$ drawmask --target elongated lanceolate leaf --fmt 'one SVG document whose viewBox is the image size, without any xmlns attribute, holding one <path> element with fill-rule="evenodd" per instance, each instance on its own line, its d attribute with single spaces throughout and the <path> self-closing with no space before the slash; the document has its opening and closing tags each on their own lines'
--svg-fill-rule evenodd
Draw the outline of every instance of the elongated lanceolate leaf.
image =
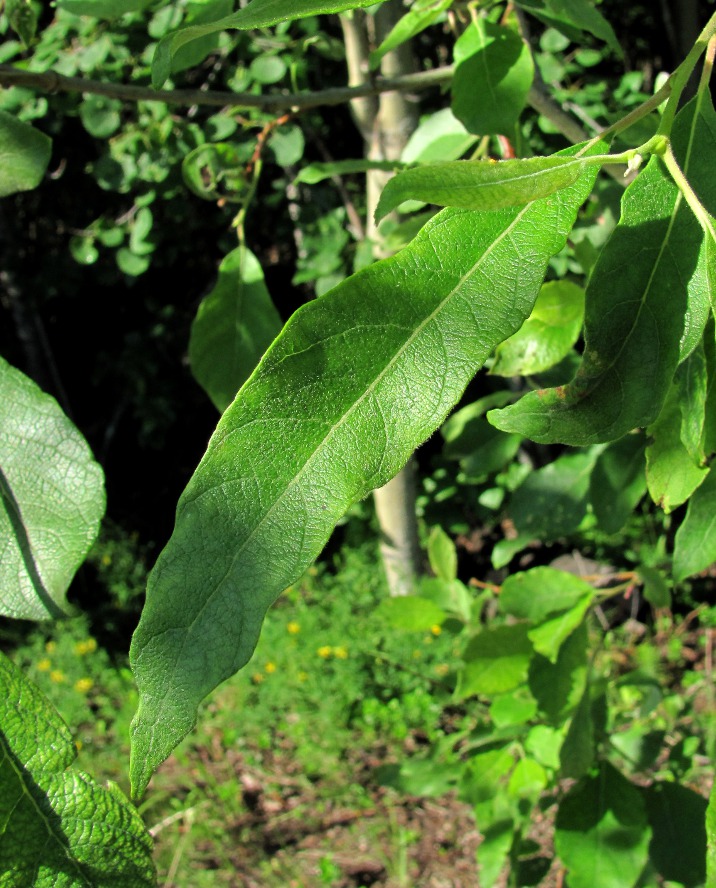
<svg viewBox="0 0 716 888">
<path fill-rule="evenodd" d="M 575 182 L 590 160 L 586 158 L 552 156 L 493 162 L 467 160 L 437 163 L 400 172 L 386 183 L 375 212 L 376 223 L 404 201 L 412 199 L 443 206 L 488 210 L 521 205 L 546 196 Z"/>
<path fill-rule="evenodd" d="M 133 888 L 150 888 L 156 884 L 152 856 L 153 844 L 135 808 L 115 785 L 102 787 L 84 772 L 68 770 L 77 755 L 71 732 L 58 714 L 35 686 L 29 682 L 4 654 L 0 653 L 0 884 L 9 888 Z"/>
<path fill-rule="evenodd" d="M 569 385 L 530 393 L 514 405 L 487 415 L 491 422 L 503 430 L 521 434 L 541 443 L 565 443 L 577 446 L 615 440 L 634 428 L 647 425 L 658 416 L 678 364 L 699 341 L 708 309 L 708 287 L 705 250 L 701 228 L 659 160 L 653 158 L 624 194 L 622 217 L 593 270 L 587 290 L 585 322 L 585 354 L 578 374 Z M 673 132 L 674 147 L 688 176 L 699 182 L 707 199 L 716 201 L 716 176 L 704 161 L 716 148 L 710 116 L 693 101 L 678 115 Z"/>
<path fill-rule="evenodd" d="M 15 618 L 41 620 L 63 615 L 67 587 L 96 537 L 105 506 L 103 472 L 94 460 L 86 442 L 52 397 L 42 392 L 35 383 L 0 358 L 0 613 Z"/>
<path fill-rule="evenodd" d="M 224 415 L 195 474 L 179 502 L 175 531 L 149 579 L 146 605 L 132 643 L 131 658 L 141 700 L 133 729 L 132 779 L 134 792 L 141 795 L 154 769 L 193 726 L 198 703 L 219 683 L 245 664 L 253 652 L 265 611 L 320 553 L 335 524 L 350 505 L 395 475 L 418 445 L 437 428 L 496 344 L 516 330 L 530 313 L 550 256 L 563 246 L 578 209 L 592 187 L 595 172 L 589 171 L 571 188 L 525 207 L 482 214 L 449 209 L 434 217 L 404 251 L 361 272 L 296 313 Z"/>
<path fill-rule="evenodd" d="M 238 247 L 226 256 L 220 264 L 217 284 L 201 303 L 192 327 L 189 349 L 189 357 L 192 371 L 219 411 L 223 412 L 251 373 L 270 344 L 281 329 L 281 322 L 264 281 L 263 273 L 257 258 L 245 247 Z"/>
<path fill-rule="evenodd" d="M 16 118 L 7 112 L 0 110 L 0 198 L 17 192 L 32 189 L 39 185 L 49 162 L 52 144 L 50 138 L 29 124 Z"/>
<path fill-rule="evenodd" d="M 334 13 L 374 5 L 375 0 L 252 0 L 246 6 L 233 14 L 208 23 L 188 27 L 163 37 L 157 46 L 152 64 L 152 83 L 155 88 L 159 89 L 170 76 L 172 59 L 179 49 L 194 40 L 207 35 L 230 29 L 245 30 L 267 27 L 283 21 L 290 21 L 322 14 Z"/>
</svg>

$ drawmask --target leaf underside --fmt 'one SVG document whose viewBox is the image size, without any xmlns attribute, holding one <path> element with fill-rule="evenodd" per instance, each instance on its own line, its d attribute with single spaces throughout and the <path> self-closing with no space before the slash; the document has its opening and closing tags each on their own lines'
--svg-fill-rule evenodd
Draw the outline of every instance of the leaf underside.
<svg viewBox="0 0 716 888">
<path fill-rule="evenodd" d="M 482 214 L 448 209 L 433 219 L 402 253 L 368 268 L 296 312 L 220 421 L 205 455 L 180 500 L 174 533 L 149 579 L 146 605 L 132 643 L 131 659 L 141 698 L 133 726 L 131 774 L 134 794 L 142 793 L 154 769 L 194 725 L 197 705 L 217 684 L 237 671 L 252 655 L 266 610 L 318 555 L 345 509 L 394 476 L 413 452 L 440 424 L 497 343 L 513 333 L 530 313 L 550 257 L 563 246 L 579 207 L 591 189 L 595 174 L 589 171 L 571 188 L 525 207 Z"/>
</svg>

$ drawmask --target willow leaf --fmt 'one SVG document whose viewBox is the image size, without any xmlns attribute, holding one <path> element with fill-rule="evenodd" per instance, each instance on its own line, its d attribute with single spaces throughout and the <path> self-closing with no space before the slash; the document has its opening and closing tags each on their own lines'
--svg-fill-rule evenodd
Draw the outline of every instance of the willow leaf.
<svg viewBox="0 0 716 888">
<path fill-rule="evenodd" d="M 388 181 L 381 195 L 375 214 L 376 223 L 404 201 L 413 199 L 437 205 L 486 210 L 522 205 L 551 194 L 574 183 L 589 162 L 586 158 L 553 156 L 491 162 L 466 160 L 449 161 L 402 171 Z"/>
<path fill-rule="evenodd" d="M 161 88 L 170 75 L 172 60 L 180 48 L 199 38 L 225 30 L 245 30 L 263 28 L 285 21 L 291 21 L 322 14 L 334 13 L 374 5 L 376 0 L 252 0 L 245 7 L 230 15 L 205 24 L 190 26 L 165 36 L 158 43 L 152 63 L 152 84 L 157 89 Z"/>
<path fill-rule="evenodd" d="M 550 257 L 563 246 L 578 209 L 592 187 L 595 171 L 588 171 L 572 188 L 525 207 L 481 214 L 449 209 L 432 219 L 404 251 L 361 272 L 295 313 L 220 421 L 206 453 L 179 502 L 175 531 L 149 578 L 146 605 L 132 643 L 131 659 L 141 698 L 133 726 L 131 775 L 134 794 L 141 794 L 153 770 L 194 725 L 198 703 L 220 682 L 237 671 L 252 655 L 266 610 L 320 553 L 336 523 L 349 506 L 395 475 L 416 447 L 438 427 L 497 343 L 515 331 L 531 312 Z"/>
<path fill-rule="evenodd" d="M 699 342 L 708 312 L 707 255 L 701 228 L 659 160 L 654 158 L 625 192 L 621 220 L 601 254 L 590 279 L 586 295 L 584 359 L 576 376 L 567 386 L 531 392 L 514 405 L 488 414 L 489 420 L 502 430 L 521 434 L 541 443 L 560 442 L 578 446 L 615 440 L 634 428 L 648 425 L 658 416 L 678 364 Z M 706 161 L 716 147 L 712 121 L 713 109 L 699 108 L 694 99 L 676 118 L 673 133 L 674 148 L 686 174 L 702 187 L 703 196 L 713 203 L 716 199 L 716 179 Z"/>
</svg>

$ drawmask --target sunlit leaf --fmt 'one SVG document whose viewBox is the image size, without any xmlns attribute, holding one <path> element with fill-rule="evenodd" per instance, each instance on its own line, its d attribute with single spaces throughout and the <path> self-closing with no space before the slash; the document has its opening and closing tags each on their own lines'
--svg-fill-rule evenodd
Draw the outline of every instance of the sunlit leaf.
<svg viewBox="0 0 716 888">
<path fill-rule="evenodd" d="M 192 373 L 222 413 L 233 399 L 281 328 L 281 322 L 264 281 L 263 272 L 257 258 L 245 247 L 238 247 L 226 256 L 220 264 L 217 283 L 200 305 L 192 326 L 189 348 L 189 357 Z"/>
<path fill-rule="evenodd" d="M 40 184 L 47 168 L 51 154 L 52 143 L 49 137 L 29 124 L 19 120 L 5 111 L 0 110 L 0 198 L 17 192 L 33 189 Z"/>
<path fill-rule="evenodd" d="M 438 163 L 404 170 L 388 181 L 381 195 L 374 215 L 377 222 L 404 201 L 413 199 L 442 206 L 489 210 L 521 205 L 546 196 L 575 182 L 589 161 L 585 159 L 560 156 L 491 162 L 462 160 Z"/>
<path fill-rule="evenodd" d="M 41 391 L 34 382 L 0 358 L 0 539 L 2 543 L 0 563 L 0 613 L 15 618 L 41 620 L 59 616 L 66 610 L 66 592 L 73 577 L 97 535 L 105 504 L 103 474 L 84 439 L 53 398 Z"/>
<path fill-rule="evenodd" d="M 40 691 L 0 651 L 0 883 L 8 888 L 86 888 L 91 885 L 97 888 L 149 888 L 156 885 L 152 856 L 153 842 L 135 808 L 115 785 L 100 786 L 86 773 L 69 769 L 77 754 L 70 730 Z"/>
<path fill-rule="evenodd" d="M 503 430 L 518 433 L 542 443 L 561 442 L 577 446 L 615 440 L 635 428 L 648 425 L 658 416 L 680 359 L 691 349 L 682 342 L 687 336 L 701 335 L 708 305 L 705 250 L 700 226 L 658 158 L 653 158 L 624 194 L 622 217 L 593 270 L 587 287 L 584 360 L 574 380 L 565 386 L 531 392 L 514 405 L 487 415 L 491 422 Z M 677 117 L 673 132 L 674 146 L 687 173 L 706 188 L 709 198 L 716 200 L 716 178 L 706 161 L 716 149 L 716 131 L 711 124 L 712 110 L 698 109 L 694 99 Z"/>
<path fill-rule="evenodd" d="M 367 268 L 295 314 L 224 415 L 195 474 L 178 505 L 176 527 L 148 582 L 147 602 L 132 643 L 131 658 L 140 693 L 140 706 L 133 726 L 133 792 L 141 794 L 154 769 L 194 724 L 198 704 L 212 689 L 246 663 L 254 649 L 265 612 L 278 595 L 305 570 L 323 548 L 333 528 L 349 506 L 395 475 L 418 445 L 439 426 L 496 344 L 516 330 L 532 310 L 549 258 L 563 246 L 578 209 L 592 187 L 594 172 L 589 170 L 572 188 L 524 207 L 480 213 L 449 209 L 435 217 L 401 253 Z"/>
</svg>

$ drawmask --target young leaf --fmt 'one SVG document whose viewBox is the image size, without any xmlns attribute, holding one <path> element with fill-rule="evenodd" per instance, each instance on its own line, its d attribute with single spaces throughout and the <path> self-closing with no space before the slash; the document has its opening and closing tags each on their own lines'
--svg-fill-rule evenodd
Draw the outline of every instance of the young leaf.
<svg viewBox="0 0 716 888">
<path fill-rule="evenodd" d="M 404 201 L 413 199 L 437 205 L 479 210 L 489 210 L 522 205 L 551 194 L 574 183 L 589 163 L 588 159 L 560 156 L 553 156 L 491 162 L 485 161 L 462 160 L 442 162 L 401 171 L 388 181 L 381 194 L 375 213 L 375 221 L 379 221 Z"/>
<path fill-rule="evenodd" d="M 352 160 L 325 162 L 315 162 L 302 167 L 294 180 L 294 184 L 314 185 L 332 177 L 367 172 L 371 170 L 379 170 L 392 173 L 404 165 L 396 161 L 380 161 L 365 159 Z"/>
<path fill-rule="evenodd" d="M 0 564 L 0 613 L 14 618 L 40 620 L 64 614 L 66 592 L 75 573 L 96 537 L 105 506 L 103 471 L 94 460 L 86 442 L 55 401 L 27 377 L 0 358 L 0 539 L 4 540 Z"/>
<path fill-rule="evenodd" d="M 675 539 L 673 568 L 674 578 L 677 582 L 708 568 L 716 561 L 716 473 L 712 468 L 703 482 L 690 499 L 685 519 L 677 531 Z"/>
<path fill-rule="evenodd" d="M 153 844 L 136 810 L 117 787 L 111 784 L 103 788 L 84 772 L 67 770 L 76 757 L 75 744 L 68 728 L 44 696 L 4 654 L 0 653 L 0 841 L 0 883 L 5 886 L 83 888 L 117 888 L 149 888 L 156 885 L 152 856 Z"/>
<path fill-rule="evenodd" d="M 502 376 L 531 375 L 543 372 L 557 364 L 569 354 L 581 331 L 584 313 L 584 290 L 569 280 L 547 282 L 543 285 L 531 315 L 519 331 L 498 346 L 495 355 L 495 361 L 490 370 L 490 374 Z"/>
<path fill-rule="evenodd" d="M 479 18 L 471 23 L 455 44 L 454 55 L 456 67 L 452 85 L 452 111 L 470 132 L 482 135 L 511 133 L 525 105 L 534 74 L 534 65 L 529 48 L 518 34 L 510 28 Z"/>
<path fill-rule="evenodd" d="M 281 329 L 281 321 L 266 287 L 261 266 L 254 254 L 245 247 L 237 247 L 221 261 L 217 284 L 201 303 L 192 326 L 189 347 L 189 358 L 192 372 L 220 412 L 224 411 L 258 363 L 261 357 Z"/>
<path fill-rule="evenodd" d="M 5 111 L 0 110 L 0 198 L 21 191 L 30 190 L 38 186 L 42 180 L 50 159 L 52 143 L 50 138 L 29 124 L 17 119 Z"/>
<path fill-rule="evenodd" d="M 555 844 L 558 855 L 567 868 L 570 888 L 620 888 L 635 885 L 647 862 L 651 830 L 648 824 L 642 792 L 611 765 L 603 761 L 598 773 L 584 778 L 570 790 L 560 803 L 556 821 Z"/>
<path fill-rule="evenodd" d="M 430 565 L 436 576 L 447 582 L 455 580 L 457 576 L 457 554 L 455 544 L 442 528 L 436 527 L 431 531 L 428 541 L 428 554 Z"/>
<path fill-rule="evenodd" d="M 157 46 L 152 63 L 152 85 L 157 89 L 161 88 L 171 74 L 173 58 L 180 48 L 201 37 L 228 29 L 246 30 L 264 28 L 285 21 L 292 21 L 321 14 L 334 13 L 374 5 L 375 0 L 252 0 L 246 6 L 234 13 L 211 22 L 191 26 L 169 34 L 162 38 Z"/>
<path fill-rule="evenodd" d="M 376 50 L 371 52 L 369 58 L 369 66 L 371 71 L 376 69 L 385 55 L 423 31 L 439 18 L 445 10 L 451 6 L 453 0 L 416 0 L 410 10 L 402 16 Z"/>
<path fill-rule="evenodd" d="M 132 791 L 141 795 L 154 769 L 193 726 L 198 704 L 211 690 L 249 661 L 265 612 L 275 599 L 319 555 L 335 524 L 350 505 L 394 476 L 417 446 L 438 427 L 496 344 L 516 330 L 530 313 L 550 257 L 563 246 L 578 209 L 593 185 L 594 172 L 590 170 L 572 187 L 526 207 L 480 214 L 449 209 L 436 216 L 402 252 L 366 269 L 296 312 L 224 415 L 178 507 L 176 528 L 148 581 L 147 602 L 132 644 L 131 657 L 141 701 L 133 726 Z"/>
<path fill-rule="evenodd" d="M 622 217 L 593 270 L 587 290 L 584 359 L 575 379 L 566 386 L 531 392 L 514 405 L 487 415 L 491 422 L 503 430 L 518 433 L 542 443 L 565 443 L 577 446 L 615 440 L 635 428 L 648 425 L 658 416 L 679 362 L 696 343 L 687 348 L 682 341 L 696 333 L 700 339 L 709 299 L 705 268 L 706 256 L 701 228 L 659 160 L 653 158 L 624 194 Z M 673 131 L 674 145 L 686 174 L 698 181 L 711 201 L 716 201 L 716 178 L 705 161 L 716 149 L 716 133 L 709 116 L 692 101 L 677 117 Z"/>
</svg>

